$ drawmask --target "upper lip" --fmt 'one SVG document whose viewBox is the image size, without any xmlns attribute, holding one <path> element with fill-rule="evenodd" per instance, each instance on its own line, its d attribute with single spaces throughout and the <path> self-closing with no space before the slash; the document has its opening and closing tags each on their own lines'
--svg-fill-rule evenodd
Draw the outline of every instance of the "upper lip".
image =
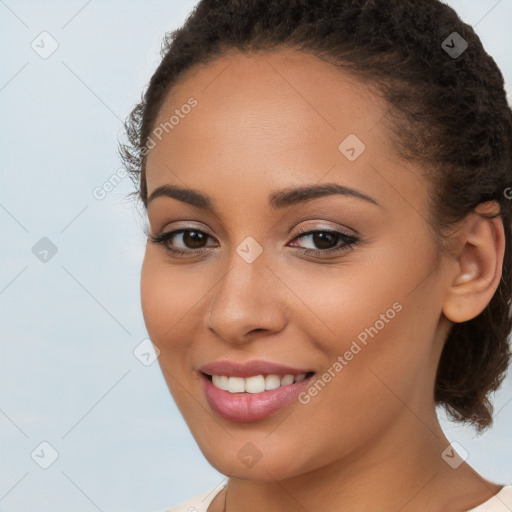
<svg viewBox="0 0 512 512">
<path fill-rule="evenodd" d="M 199 368 L 200 371 L 206 374 L 233 377 L 240 377 L 244 378 L 259 375 L 298 375 L 310 372 L 312 370 L 296 368 L 280 364 L 262 360 L 255 360 L 244 362 L 238 362 L 227 360 L 222 360 L 209 363 Z"/>
</svg>

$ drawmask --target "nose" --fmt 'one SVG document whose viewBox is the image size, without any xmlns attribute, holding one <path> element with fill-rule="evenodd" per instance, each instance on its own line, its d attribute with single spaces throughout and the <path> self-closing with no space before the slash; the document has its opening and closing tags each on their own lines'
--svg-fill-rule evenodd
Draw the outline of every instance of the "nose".
<svg viewBox="0 0 512 512">
<path fill-rule="evenodd" d="M 213 290 L 210 303 L 206 313 L 206 324 L 207 328 L 225 341 L 234 344 L 244 344 L 251 340 L 258 333 L 274 334 L 282 330 L 287 323 L 286 312 L 283 302 L 283 285 L 261 256 L 252 263 L 248 263 L 235 254 L 231 261 L 231 265 L 224 276 Z"/>
</svg>

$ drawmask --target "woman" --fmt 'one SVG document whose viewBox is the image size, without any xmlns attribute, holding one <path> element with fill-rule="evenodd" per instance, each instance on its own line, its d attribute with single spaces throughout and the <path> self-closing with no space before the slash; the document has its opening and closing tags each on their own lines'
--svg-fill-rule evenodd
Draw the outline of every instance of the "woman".
<svg viewBox="0 0 512 512">
<path fill-rule="evenodd" d="M 120 149 L 148 213 L 148 239 L 141 277 L 142 308 L 148 333 L 160 352 L 159 361 L 170 391 L 205 457 L 229 481 L 169 510 L 173 511 L 248 512 L 337 511 L 511 511 L 512 487 L 485 480 L 467 464 L 465 448 L 449 442 L 437 421 L 436 405 L 443 405 L 455 419 L 483 430 L 493 423 L 489 394 L 499 387 L 510 360 L 511 301 L 511 204 L 507 192 L 512 183 L 512 117 L 500 72 L 471 27 L 463 23 L 452 9 L 437 0 L 201 0 L 182 28 L 167 36 L 161 61 L 143 98 L 126 121 L 128 140 Z"/>
</svg>

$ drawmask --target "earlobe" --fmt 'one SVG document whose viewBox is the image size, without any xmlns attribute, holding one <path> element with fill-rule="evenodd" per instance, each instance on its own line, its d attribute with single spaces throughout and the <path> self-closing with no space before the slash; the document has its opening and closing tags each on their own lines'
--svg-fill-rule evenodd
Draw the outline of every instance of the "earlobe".
<svg viewBox="0 0 512 512">
<path fill-rule="evenodd" d="M 493 214 L 499 212 L 499 206 L 494 201 L 480 204 L 475 213 L 471 214 L 457 235 L 462 246 L 455 263 L 443 309 L 443 313 L 449 320 L 458 323 L 470 320 L 476 317 L 486 308 L 493 296 L 499 284 L 501 277 L 505 246 L 505 240 L 503 223 L 501 217 L 489 218 L 478 213 Z"/>
</svg>

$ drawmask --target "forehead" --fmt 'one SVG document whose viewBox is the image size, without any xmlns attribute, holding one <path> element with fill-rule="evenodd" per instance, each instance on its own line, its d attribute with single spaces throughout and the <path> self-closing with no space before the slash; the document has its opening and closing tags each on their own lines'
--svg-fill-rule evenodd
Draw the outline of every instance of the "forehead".
<svg viewBox="0 0 512 512">
<path fill-rule="evenodd" d="M 157 116 L 154 129 L 160 128 L 158 137 L 152 136 L 155 143 L 147 158 L 148 193 L 165 183 L 174 183 L 221 193 L 226 185 L 255 190 L 266 184 L 269 190 L 298 184 L 318 183 L 324 177 L 329 181 L 337 181 L 379 196 L 410 188 L 418 177 L 402 171 L 409 165 L 392 152 L 389 135 L 382 122 L 389 110 L 388 104 L 364 84 L 334 65 L 308 54 L 291 51 L 270 53 L 232 54 L 205 64 L 196 65 L 183 74 L 178 84 L 170 91 Z M 346 147 L 355 149 L 357 159 L 347 158 Z M 393 187 L 385 186 L 386 181 L 395 182 Z"/>
<path fill-rule="evenodd" d="M 311 55 L 289 50 L 276 53 L 234 53 L 209 63 L 194 66 L 183 74 L 167 96 L 156 119 L 155 126 L 168 127 L 162 135 L 172 134 L 170 144 L 193 133 L 196 138 L 206 142 L 222 133 L 226 143 L 231 142 L 240 148 L 253 146 L 263 139 L 272 139 L 275 147 L 280 146 L 285 147 L 319 134 L 324 139 L 338 138 L 348 133 L 363 135 L 374 128 L 387 111 L 388 105 L 361 82 L 329 63 Z M 180 114 L 191 97 L 198 102 L 191 112 L 179 118 L 179 124 L 168 126 L 172 114 Z M 327 147 L 333 149 L 329 139 Z M 378 131 L 372 135 L 378 136 Z"/>
</svg>

